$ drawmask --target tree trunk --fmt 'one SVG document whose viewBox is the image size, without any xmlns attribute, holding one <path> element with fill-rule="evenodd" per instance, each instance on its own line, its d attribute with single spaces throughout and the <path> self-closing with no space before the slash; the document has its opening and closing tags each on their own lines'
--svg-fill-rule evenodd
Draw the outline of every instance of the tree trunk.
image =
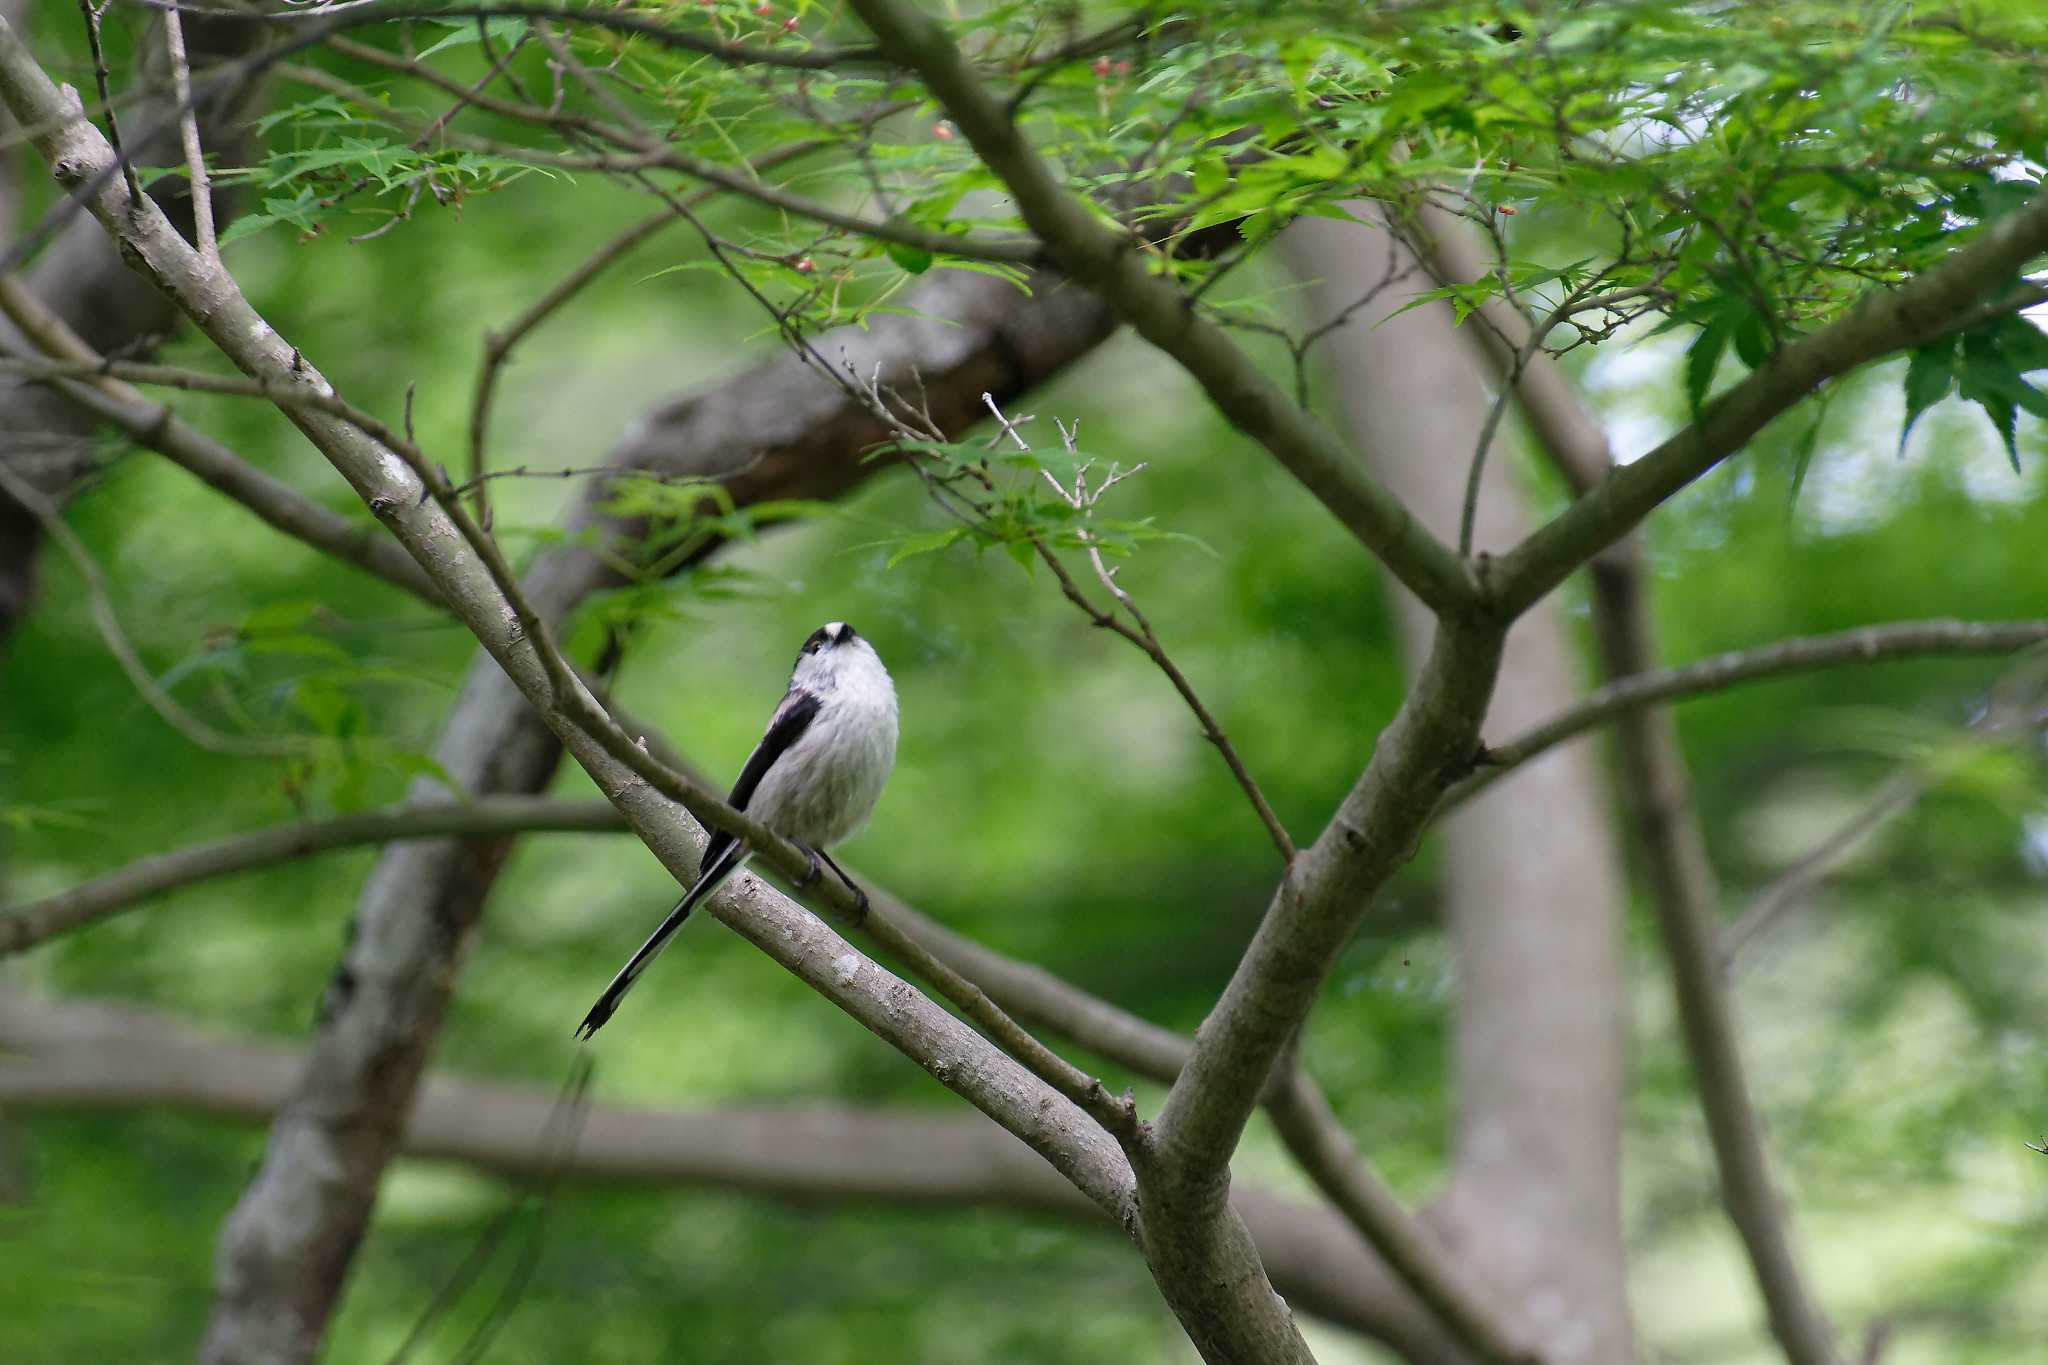
<svg viewBox="0 0 2048 1365">
<path fill-rule="evenodd" d="M 1620 1220 L 1620 1143 L 1626 1016 L 1621 938 L 1625 883 L 1605 785 L 1590 751 L 1575 746 L 1553 752 L 1452 816 L 1442 830 L 1447 911 L 1457 950 L 1456 1131 L 1452 1180 L 1434 1216 L 1459 1257 L 1492 1284 L 1548 1365 L 1618 1365 L 1633 1359 Z M 1430 282 L 1418 275 L 1366 307 L 1324 341 L 1343 420 L 1372 470 L 1439 535 L 1456 539 L 1466 477 L 1490 399 L 1444 305 L 1380 319 Z M 1564 708 L 1583 692 L 1582 669 L 1556 601 L 1533 610 L 1512 630 L 1486 728 L 1490 739 L 1503 739 Z M 1365 295 L 1387 272 L 1391 235 L 1315 218 L 1290 230 L 1292 261 L 1307 280 L 1316 321 L 1333 316 Z M 1483 483 L 1473 544 L 1480 549 L 1511 546 L 1531 527 L 1508 452 L 1495 450 Z M 1396 585 L 1397 613 L 1409 659 L 1423 658 L 1435 623 L 1430 612 Z"/>
</svg>

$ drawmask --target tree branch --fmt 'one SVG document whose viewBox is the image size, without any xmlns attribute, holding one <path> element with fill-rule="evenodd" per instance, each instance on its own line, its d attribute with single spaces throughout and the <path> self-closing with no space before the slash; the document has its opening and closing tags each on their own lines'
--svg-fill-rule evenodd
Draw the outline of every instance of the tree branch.
<svg viewBox="0 0 2048 1365">
<path fill-rule="evenodd" d="M 1836 1358 L 1829 1325 L 1806 1288 L 1771 1181 L 1759 1123 L 1750 1102 L 1730 1011 L 1714 957 L 1716 890 L 1670 714 L 1639 707 L 1620 711 L 1619 741 L 1624 779 L 1649 867 L 1652 896 L 1671 963 L 1682 1028 L 1721 1177 L 1723 1202 L 1744 1243 L 1776 1337 L 1793 1365 L 1832 1365 Z M 1614 535 L 1585 549 L 1592 558 L 1594 616 L 1605 670 L 1618 684 L 1647 670 L 1656 658 L 1642 557 L 1625 524 Z M 1611 458 L 1603 433 L 1546 356 L 1535 354 L 1527 367 L 1524 411 L 1547 451 L 1569 480 L 1581 485 Z M 1507 558 L 1513 559 L 1583 508 L 1597 505 L 1636 465 L 1615 472 Z M 1791 351 L 1837 332 L 1882 305 L 1867 299 L 1860 312 L 1785 350 L 1743 384 L 1773 375 Z M 1480 343 L 1495 361 L 1515 351 L 1527 323 L 1507 318 L 1498 337 Z M 1957 264 L 1953 259 L 1917 285 Z M 1439 233 L 1439 245 L 1457 240 Z"/>
<path fill-rule="evenodd" d="M 590 1104 L 574 1147 L 565 1153 L 545 1132 L 558 1097 L 542 1087 L 436 1074 L 425 1077 L 400 1139 L 404 1152 L 419 1158 L 458 1161 L 514 1178 L 696 1185 L 800 1202 L 884 1201 L 894 1205 L 997 1207 L 1078 1217 L 1104 1225 L 1100 1209 L 1002 1129 L 976 1118 L 821 1105 L 785 1105 L 681 1111 Z M 161 1105 L 263 1122 L 288 1106 L 305 1060 L 302 1050 L 200 1032 L 176 1018 L 148 1010 L 0 991 L 0 1107 L 123 1108 Z M 1235 1197 L 1277 1281 L 1292 1300 L 1328 1321 L 1386 1339 L 1413 1360 L 1463 1361 L 1329 1211 L 1248 1187 Z"/>
<path fill-rule="evenodd" d="M 1619 749 L 1652 887 L 1652 898 L 1670 962 L 1681 1025 L 1718 1168 L 1723 1202 L 1744 1243 L 1776 1337 L 1792 1365 L 1836 1365 L 1838 1358 L 1830 1324 L 1806 1286 L 1770 1171 L 1761 1123 L 1749 1091 L 1717 950 L 1718 894 L 1669 712 L 1640 709 L 1625 712 L 1618 728 Z M 1597 563 L 1594 568 L 1598 634 L 1609 675 L 1619 678 L 1641 671 L 1654 656 L 1644 577 L 1631 556 L 1629 564 Z"/>
<path fill-rule="evenodd" d="M 610 804 L 498 796 L 462 802 L 412 803 L 320 821 L 292 822 L 144 858 L 117 871 L 59 893 L 0 912 L 0 956 L 15 954 L 77 927 L 103 919 L 153 897 L 227 875 L 272 866 L 331 850 L 402 840 L 450 837 L 491 838 L 526 832 L 615 832 L 624 829 L 624 820 Z"/>
<path fill-rule="evenodd" d="M 2005 655 L 2048 640 L 2048 621 L 1972 622 L 1949 618 L 1865 626 L 1826 635 L 1783 640 L 1748 650 L 1732 651 L 1674 668 L 1619 677 L 1592 693 L 1577 706 L 1502 746 L 1487 749 L 1483 770 L 1446 793 L 1444 809 L 1460 804 L 1516 768 L 1553 747 L 1624 714 L 1660 703 L 1712 694 L 1737 685 L 1821 669 L 1921 657 Z"/>
<path fill-rule="evenodd" d="M 1848 315 L 1781 348 L 1761 367 L 1708 404 L 1696 420 L 1637 461 L 1614 469 L 1604 481 L 1493 564 L 1485 585 L 1490 602 L 1509 615 L 1520 613 L 1605 547 L 1619 540 L 1667 498 L 1735 453 L 1775 417 L 1824 384 L 1868 362 L 1930 340 L 1955 328 L 1984 296 L 2010 282 L 2030 261 L 2048 250 L 2048 192 L 1996 221 L 1934 268 L 1900 286 L 1867 294 Z"/>
<path fill-rule="evenodd" d="M 1132 329 L 1184 366 L 1231 423 L 1265 447 L 1409 588 L 1438 610 L 1461 607 L 1475 596 L 1471 576 L 1458 556 L 1419 524 L 1380 483 L 1363 472 L 1341 441 L 1262 374 L 1220 328 L 1202 318 L 1172 280 L 1153 274 L 1132 236 L 1105 225 L 1024 141 L 1003 105 L 983 87 L 942 26 L 908 0 L 854 0 L 853 7 L 880 41 L 883 51 L 917 73 L 991 171 L 1009 188 L 1024 219 L 1065 274 L 1098 293 Z"/>
<path fill-rule="evenodd" d="M 755 879 L 742 879 L 713 898 L 709 910 L 869 1028 L 1021 1137 L 1087 1194 L 1136 1232 L 1130 1168 L 1110 1140 L 1028 1071 Z M 620 763 L 564 709 L 569 697 L 596 709 L 574 678 L 554 678 L 503 594 L 502 584 L 443 502 L 423 500 L 420 478 L 384 444 L 326 412 L 295 404 L 285 409 L 434 578 L 451 605 L 608 797 L 679 881 L 692 875 L 703 836 L 632 768 Z M 249 306 L 229 279 L 199 258 L 150 204 L 133 202 L 119 183 L 98 175 L 111 151 L 81 118 L 62 124 L 67 104 L 6 25 L 0 23 L 0 95 L 21 122 L 54 128 L 36 144 L 64 184 L 99 182 L 88 209 L 224 354 L 266 386 L 332 392 L 326 381 Z M 239 1266 L 223 1261 L 224 1313 L 216 1315 L 206 1354 L 220 1360 L 306 1353 L 306 1316 L 288 1306 L 298 1291 L 314 1296 L 313 1323 L 323 1320 L 338 1278 L 315 1275 L 298 1285 L 237 1283 Z M 303 1216 L 244 1201 L 236 1220 Z"/>
<path fill-rule="evenodd" d="M 242 459 L 234 451 L 176 417 L 166 405 L 156 404 L 110 373 L 111 365 L 21 285 L 16 277 L 0 274 L 0 307 L 47 360 L 93 372 L 69 379 L 52 372 L 46 383 L 80 408 L 116 425 L 138 444 L 160 453 L 282 532 L 399 587 L 435 607 L 441 606 L 439 594 L 423 571 L 372 521 L 354 521 L 313 503 L 289 485 Z M 0 349 L 24 361 L 37 359 L 0 337 Z"/>
</svg>

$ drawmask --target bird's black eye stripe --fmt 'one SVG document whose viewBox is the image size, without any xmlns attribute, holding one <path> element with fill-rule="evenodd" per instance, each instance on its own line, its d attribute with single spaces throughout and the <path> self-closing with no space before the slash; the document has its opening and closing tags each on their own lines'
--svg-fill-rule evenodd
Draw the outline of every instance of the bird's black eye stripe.
<svg viewBox="0 0 2048 1365">
<path fill-rule="evenodd" d="M 827 641 L 826 633 L 822 628 L 814 631 L 808 638 L 801 649 L 801 655 L 810 655 L 819 652 Z"/>
</svg>

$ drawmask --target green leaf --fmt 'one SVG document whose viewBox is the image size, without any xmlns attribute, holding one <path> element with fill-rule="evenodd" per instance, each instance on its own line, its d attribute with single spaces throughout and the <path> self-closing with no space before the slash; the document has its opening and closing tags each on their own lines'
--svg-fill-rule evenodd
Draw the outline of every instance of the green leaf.
<svg viewBox="0 0 2048 1365">
<path fill-rule="evenodd" d="M 447 49 L 479 43 L 481 35 L 478 22 L 474 20 L 429 20 L 451 26 L 455 30 L 428 48 L 420 52 L 415 60 L 423 60 Z M 517 38 L 526 22 L 520 18 L 496 18 L 484 21 L 488 28 L 490 38 L 495 42 L 509 43 Z"/>
<path fill-rule="evenodd" d="M 1827 409 L 1827 401 L 1824 397 L 1818 404 L 1813 420 L 1794 448 L 1794 467 L 1786 504 L 1786 515 L 1789 520 L 1794 511 L 1818 444 Z"/>
<path fill-rule="evenodd" d="M 1903 457 L 1910 432 L 1921 415 L 1952 392 L 1955 386 L 1954 364 L 1957 339 L 1948 337 L 1913 350 L 1904 381 L 1906 413 L 1898 444 L 1898 456 Z"/>
<path fill-rule="evenodd" d="M 1761 369 L 1768 361 L 1775 345 L 1769 326 L 1765 318 L 1752 310 L 1746 310 L 1745 315 L 1733 333 L 1733 343 L 1738 358 L 1752 370 Z"/>
<path fill-rule="evenodd" d="M 1993 324 L 1991 330 L 2000 353 L 2008 359 L 2015 374 L 2048 368 L 2048 337 L 2026 317 L 2012 314 Z"/>
<path fill-rule="evenodd" d="M 1697 417 L 1735 328 L 1737 317 L 1723 310 L 1702 329 L 1687 353 L 1685 380 L 1687 398 L 1693 413 Z"/>
<path fill-rule="evenodd" d="M 931 267 L 935 258 L 931 252 L 923 248 L 898 242 L 884 242 L 884 249 L 889 259 L 910 275 L 921 275 Z"/>
<path fill-rule="evenodd" d="M 907 558 L 946 549 L 969 534 L 967 527 L 953 526 L 904 538 L 886 562 L 885 568 L 893 568 Z"/>
<path fill-rule="evenodd" d="M 2001 349 L 1996 328 L 1984 328 L 1963 335 L 1958 385 L 1962 398 L 1979 403 L 1998 431 L 2015 474 L 2021 472 L 2016 443 L 2016 416 L 2021 407 L 2038 417 L 2048 418 L 2048 396 L 2025 382 L 2013 360 Z"/>
</svg>

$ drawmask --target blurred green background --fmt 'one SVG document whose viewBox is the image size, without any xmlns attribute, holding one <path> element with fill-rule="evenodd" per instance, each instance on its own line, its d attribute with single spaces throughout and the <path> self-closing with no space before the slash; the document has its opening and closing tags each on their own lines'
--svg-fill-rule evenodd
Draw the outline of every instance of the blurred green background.
<svg viewBox="0 0 2048 1365">
<path fill-rule="evenodd" d="M 1264 907 L 1275 869 L 1265 836 L 1163 678 L 1005 557 L 957 549 L 884 568 L 896 538 L 940 523 L 918 484 L 895 473 L 822 516 L 721 553 L 712 572 L 677 580 L 627 656 L 617 697 L 715 775 L 738 769 L 808 630 L 844 618 L 874 640 L 896 676 L 904 712 L 900 765 L 873 823 L 845 861 L 951 926 L 1182 1031 L 1197 1025 Z M 1889 830 L 1746 960 L 1737 991 L 1757 1085 L 1823 1298 L 1847 1323 L 1889 1314 L 1900 1328 L 1887 1365 L 1999 1365 L 2031 1357 L 2048 1331 L 2048 1165 L 2022 1145 L 2048 1126 L 2043 980 L 2048 809 L 2033 765 L 1977 761 Z M 196 752 L 141 703 L 99 641 L 78 576 L 55 552 L 0 670 L 0 897 L 19 903 L 156 852 L 260 825 L 396 799 L 430 745 L 470 651 L 459 628 L 252 522 L 164 461 L 109 445 L 107 465 L 69 509 L 146 661 L 201 706 L 227 692 L 258 716 L 342 716 L 330 759 L 307 772 Z M 1109 1235 L 1045 1216 L 785 1204 L 720 1191 L 567 1185 L 553 1204 L 532 1280 L 488 1360 L 1179 1361 L 1194 1358 L 1135 1256 Z M 1183 375 L 1123 337 L 1024 409 L 1081 420 L 1090 448 L 1150 466 L 1114 503 L 1201 542 L 1147 546 L 1123 576 L 1298 836 L 1320 827 L 1400 698 L 1384 583 L 1365 554 L 1291 479 L 1218 420 Z M 1792 454 L 1815 415 L 1799 411 L 1651 522 L 1659 612 L 1671 661 L 1889 618 L 2048 616 L 2048 451 L 2025 420 L 2016 477 L 1980 415 L 1944 403 L 1897 459 L 1898 374 L 1884 369 L 1852 379 L 1826 409 L 1810 476 L 1790 504 Z M 40 1110 L 0 1114 L 9 1185 L 0 1220 L 0 1361 L 184 1358 L 206 1319 L 214 1238 L 261 1150 L 260 1129 L 171 1113 Z M 532 179 L 364 245 L 273 230 L 229 248 L 251 298 L 355 400 L 388 415 L 414 382 L 419 439 L 430 451 L 459 449 L 481 329 L 507 320 L 639 207 L 593 178 L 571 195 Z M 2002 666 L 1965 661 L 1882 665 L 1749 687 L 1682 708 L 1679 721 L 1731 909 L 1845 816 L 1899 762 L 1953 742 Z M 205 885 L 71 935 L 0 967 L 9 987 L 139 1001 L 231 1033 L 302 1038 L 372 855 L 355 851 Z M 708 920 L 693 924 L 601 1041 L 597 1097 L 659 1107 L 819 1098 L 960 1110 L 957 1100 Z M 570 1026 L 674 892 L 653 859 L 625 837 L 547 835 L 523 840 L 485 918 L 435 1060 L 461 1073 L 555 1083 L 571 1057 Z M 773 348 L 750 304 L 699 272 L 658 273 L 693 252 L 672 232 L 613 272 L 526 346 L 500 392 L 497 463 L 550 467 L 598 461 L 634 412 Z M 1747 1270 L 1713 1196 L 1712 1169 L 1647 920 L 1637 915 L 1630 944 L 1635 1017 L 1627 1186 L 1636 1307 L 1650 1359 L 1735 1365 L 1768 1359 Z M 1344 956 L 1305 1053 L 1350 1130 L 1405 1197 L 1425 1198 L 1445 1166 L 1447 1002 L 1455 971 L 1434 915 L 1435 852 L 1427 846 Z M 448 1165 L 402 1161 L 387 1181 L 326 1358 L 341 1365 L 384 1360 L 516 1188 Z M 1678 339 L 1626 339 L 1573 356 L 1627 454 L 1682 420 Z M 261 405 L 190 396 L 179 412 L 333 508 L 364 514 L 304 441 Z M 521 559 L 580 491 L 574 483 L 499 482 L 498 527 Z M 508 1272 L 505 1256 L 416 1359 L 449 1360 Z M 1242 1179 L 1306 1188 L 1257 1124 L 1237 1164 Z M 254 618 L 332 643 L 333 653 L 263 652 L 231 643 Z M 1325 1360 L 1377 1360 L 1369 1346 L 1316 1328 Z M 168 347 L 172 363 L 213 364 L 189 338 Z"/>
</svg>

